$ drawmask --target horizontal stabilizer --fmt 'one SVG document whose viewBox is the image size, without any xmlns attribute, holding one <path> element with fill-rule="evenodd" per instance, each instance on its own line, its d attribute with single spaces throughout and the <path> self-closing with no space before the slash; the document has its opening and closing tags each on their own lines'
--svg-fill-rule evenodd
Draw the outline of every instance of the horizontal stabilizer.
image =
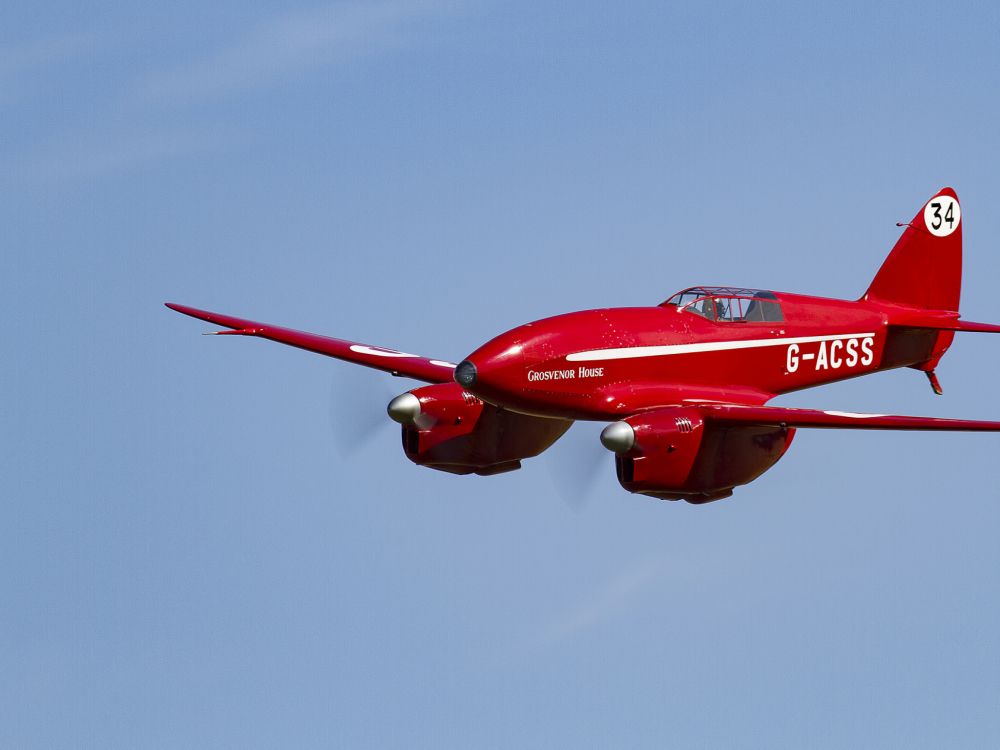
<svg viewBox="0 0 1000 750">
<path fill-rule="evenodd" d="M 923 328 L 946 331 L 956 331 L 990 333 L 1000 333 L 1000 325 L 959 320 L 949 320 L 938 322 L 930 322 L 920 325 L 915 325 L 907 324 L 906 327 L 915 328 Z"/>
<path fill-rule="evenodd" d="M 810 428 L 946 431 L 1000 431 L 1000 421 L 983 421 L 926 417 L 827 411 L 767 406 L 747 406 L 723 404 L 705 404 L 700 406 L 706 420 L 717 424 L 732 425 L 765 425 Z"/>
<path fill-rule="evenodd" d="M 959 319 L 958 314 L 945 311 L 936 311 L 907 308 L 892 307 L 886 309 L 888 326 L 913 329 L 936 330 L 946 332 L 960 332 L 1000 333 L 1000 325 L 996 324 L 975 322 Z"/>
<path fill-rule="evenodd" d="M 431 383 L 448 382 L 452 380 L 455 364 L 385 348 L 318 335 L 215 313 L 172 303 L 165 303 L 168 308 L 189 316 L 233 330 L 213 332 L 219 334 L 251 336 L 267 339 L 316 353 L 406 377 Z"/>
</svg>

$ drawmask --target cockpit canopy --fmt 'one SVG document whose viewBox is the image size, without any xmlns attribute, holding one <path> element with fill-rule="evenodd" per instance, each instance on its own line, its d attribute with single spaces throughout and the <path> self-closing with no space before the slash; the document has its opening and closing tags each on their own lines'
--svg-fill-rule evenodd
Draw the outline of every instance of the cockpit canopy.
<svg viewBox="0 0 1000 750">
<path fill-rule="evenodd" d="M 692 287 L 676 294 L 666 301 L 660 306 L 672 306 L 714 321 L 739 323 L 744 322 L 780 322 L 784 320 L 780 304 L 772 291 L 727 287 Z"/>
</svg>

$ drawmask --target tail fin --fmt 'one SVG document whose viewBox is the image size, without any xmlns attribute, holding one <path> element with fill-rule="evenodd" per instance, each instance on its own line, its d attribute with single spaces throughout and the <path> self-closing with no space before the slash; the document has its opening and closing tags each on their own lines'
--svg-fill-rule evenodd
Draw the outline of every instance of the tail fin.
<svg viewBox="0 0 1000 750">
<path fill-rule="evenodd" d="M 905 224 L 903 233 L 882 265 L 862 299 L 922 309 L 958 312 L 961 285 L 962 241 L 961 210 L 955 191 L 947 187 L 941 190 L 924 205 L 911 222 Z"/>
</svg>

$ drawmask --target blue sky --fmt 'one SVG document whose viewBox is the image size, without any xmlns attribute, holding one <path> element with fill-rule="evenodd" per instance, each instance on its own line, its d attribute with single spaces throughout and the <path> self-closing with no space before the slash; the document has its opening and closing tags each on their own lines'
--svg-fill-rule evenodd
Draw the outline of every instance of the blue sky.
<svg viewBox="0 0 1000 750">
<path fill-rule="evenodd" d="M 753 4 L 400 2 L 357 4 L 25 3 L 0 10 L 0 299 L 5 357 L 0 405 L 0 745 L 7 747 L 702 747 L 987 746 L 1000 732 L 997 437 L 801 431 L 784 461 L 729 500 L 699 508 L 630 496 L 618 487 L 593 425 L 577 427 L 547 455 L 499 478 L 453 477 L 410 465 L 388 420 L 350 452 L 337 439 L 365 407 L 374 419 L 407 383 L 266 342 L 199 337 L 205 326 L 162 308 L 166 299 L 456 361 L 500 330 L 570 309 L 657 302 L 693 283 L 736 284 L 843 297 L 861 294 L 905 222 L 939 186 L 954 185 L 962 200 L 965 244 L 964 316 L 997 322 L 999 12 L 993 4 Z M 996 419 L 1000 339 L 959 337 L 938 371 L 946 394 L 935 398 L 922 375 L 906 369 L 781 398 L 786 405 Z M 562 500 L 552 476 L 580 470 L 577 458 L 604 461 L 581 511 Z"/>
</svg>

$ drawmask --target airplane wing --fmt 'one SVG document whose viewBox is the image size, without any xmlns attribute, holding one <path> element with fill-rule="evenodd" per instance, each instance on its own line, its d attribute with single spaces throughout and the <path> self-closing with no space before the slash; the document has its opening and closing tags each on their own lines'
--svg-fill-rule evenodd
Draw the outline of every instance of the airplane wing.
<svg viewBox="0 0 1000 750">
<path fill-rule="evenodd" d="M 950 431 L 1000 431 L 1000 422 L 925 417 L 859 413 L 765 406 L 747 406 L 727 404 L 701 404 L 700 408 L 706 421 L 726 425 L 767 425 L 809 428 Z"/>
<path fill-rule="evenodd" d="M 231 330 L 218 331 L 217 334 L 253 336 L 274 341 L 335 358 L 402 376 L 431 383 L 451 382 L 455 364 L 445 361 L 427 358 L 390 349 L 333 338 L 215 313 L 172 303 L 165 303 L 167 307 L 181 313 Z"/>
</svg>

